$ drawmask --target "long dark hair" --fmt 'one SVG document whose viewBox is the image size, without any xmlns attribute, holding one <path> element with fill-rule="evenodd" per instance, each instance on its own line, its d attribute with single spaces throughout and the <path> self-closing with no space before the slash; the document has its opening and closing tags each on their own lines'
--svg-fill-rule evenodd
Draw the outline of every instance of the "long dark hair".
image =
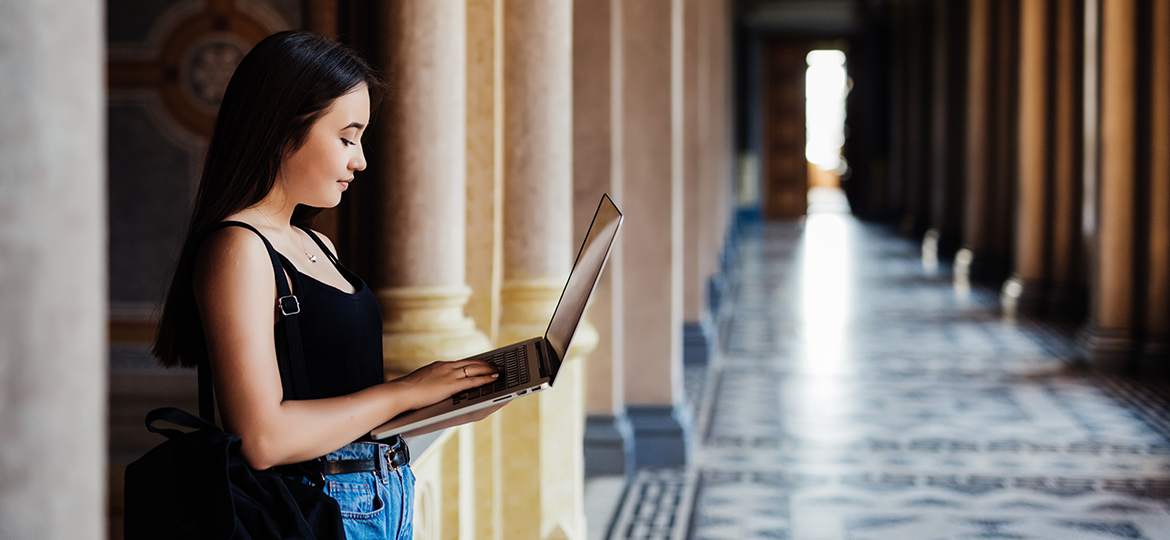
<svg viewBox="0 0 1170 540">
<path fill-rule="evenodd" d="M 333 101 L 365 83 L 374 99 L 382 88 L 379 77 L 369 64 L 348 48 L 314 33 L 302 31 L 287 31 L 272 35 L 262 40 L 241 60 L 225 91 L 208 150 L 196 198 L 183 245 L 163 308 L 153 352 L 162 365 L 193 367 L 206 355 L 206 346 L 192 288 L 192 270 L 195 254 L 206 230 L 231 215 L 260 202 L 272 189 L 283 157 L 303 146 L 312 125 L 327 112 Z M 321 210 L 299 205 L 292 215 L 292 224 L 304 225 Z"/>
</svg>

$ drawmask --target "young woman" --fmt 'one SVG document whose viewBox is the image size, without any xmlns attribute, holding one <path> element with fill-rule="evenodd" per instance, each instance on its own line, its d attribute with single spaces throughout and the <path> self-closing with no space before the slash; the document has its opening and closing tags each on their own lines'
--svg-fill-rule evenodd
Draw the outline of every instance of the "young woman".
<svg viewBox="0 0 1170 540">
<path fill-rule="evenodd" d="M 366 283 L 337 263 L 332 242 L 305 225 L 320 208 L 336 206 L 357 172 L 367 167 L 361 142 L 370 120 L 371 97 L 381 86 L 371 67 L 345 47 L 311 33 L 284 32 L 265 38 L 241 61 L 224 94 L 179 263 L 164 306 L 154 352 L 164 366 L 195 366 L 207 358 L 225 430 L 241 437 L 243 458 L 256 470 L 322 458 L 335 465 L 327 468 L 326 491 L 340 502 L 348 538 L 410 538 L 413 476 L 400 457 L 408 454 L 400 437 L 384 443 L 354 442 L 399 413 L 440 401 L 461 391 L 490 383 L 497 375 L 491 365 L 481 361 L 436 362 L 395 381 L 382 382 L 382 314 Z M 284 399 L 290 381 L 281 379 L 274 326 L 281 320 L 275 279 L 288 279 L 300 305 L 299 323 L 311 399 Z M 273 250 L 296 269 L 276 277 L 269 251 Z M 490 409 L 460 419 L 476 421 L 494 410 Z"/>
</svg>

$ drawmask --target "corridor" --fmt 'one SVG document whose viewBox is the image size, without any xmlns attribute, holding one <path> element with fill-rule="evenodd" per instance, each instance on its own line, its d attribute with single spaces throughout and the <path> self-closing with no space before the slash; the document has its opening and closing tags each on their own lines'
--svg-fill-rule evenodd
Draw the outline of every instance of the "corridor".
<svg viewBox="0 0 1170 540">
<path fill-rule="evenodd" d="M 1001 318 L 995 290 L 955 287 L 947 265 L 937 268 L 923 259 L 920 246 L 883 227 L 861 223 L 830 201 L 801 224 L 764 224 L 741 234 L 737 263 L 730 276 L 730 300 L 720 317 L 721 350 L 708 367 L 688 367 L 688 390 L 695 405 L 696 446 L 688 470 L 642 471 L 630 484 L 609 532 L 610 539 L 676 538 L 731 540 L 762 538 L 834 540 L 1010 538 L 1067 540 L 1170 538 L 1170 430 L 1166 421 L 1168 387 L 1089 372 L 1076 366 L 1077 350 L 1070 330 Z"/>
</svg>

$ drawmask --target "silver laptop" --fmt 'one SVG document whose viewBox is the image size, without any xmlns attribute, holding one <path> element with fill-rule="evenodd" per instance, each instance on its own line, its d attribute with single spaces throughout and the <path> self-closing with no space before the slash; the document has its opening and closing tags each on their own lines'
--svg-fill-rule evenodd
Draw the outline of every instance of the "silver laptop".
<svg viewBox="0 0 1170 540">
<path fill-rule="evenodd" d="M 498 368 L 500 376 L 495 382 L 457 394 L 443 401 L 420 409 L 404 412 L 370 432 L 372 439 L 381 439 L 417 429 L 542 390 L 552 386 L 585 309 L 608 257 L 623 217 L 608 195 L 603 195 L 588 232 L 544 336 L 506 346 L 468 358 L 488 361 Z"/>
</svg>

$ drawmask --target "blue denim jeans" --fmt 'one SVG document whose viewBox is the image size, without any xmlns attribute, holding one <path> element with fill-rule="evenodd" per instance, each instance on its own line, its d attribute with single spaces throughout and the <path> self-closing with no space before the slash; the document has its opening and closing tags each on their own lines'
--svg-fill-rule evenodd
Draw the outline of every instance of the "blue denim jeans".
<svg viewBox="0 0 1170 540">
<path fill-rule="evenodd" d="M 413 535 L 413 500 L 415 479 L 409 465 L 391 471 L 385 460 L 387 445 L 374 443 L 355 442 L 327 455 L 328 460 L 364 459 L 376 456 L 382 466 L 376 471 L 326 476 L 325 492 L 340 503 L 347 540 L 410 540 Z"/>
</svg>

